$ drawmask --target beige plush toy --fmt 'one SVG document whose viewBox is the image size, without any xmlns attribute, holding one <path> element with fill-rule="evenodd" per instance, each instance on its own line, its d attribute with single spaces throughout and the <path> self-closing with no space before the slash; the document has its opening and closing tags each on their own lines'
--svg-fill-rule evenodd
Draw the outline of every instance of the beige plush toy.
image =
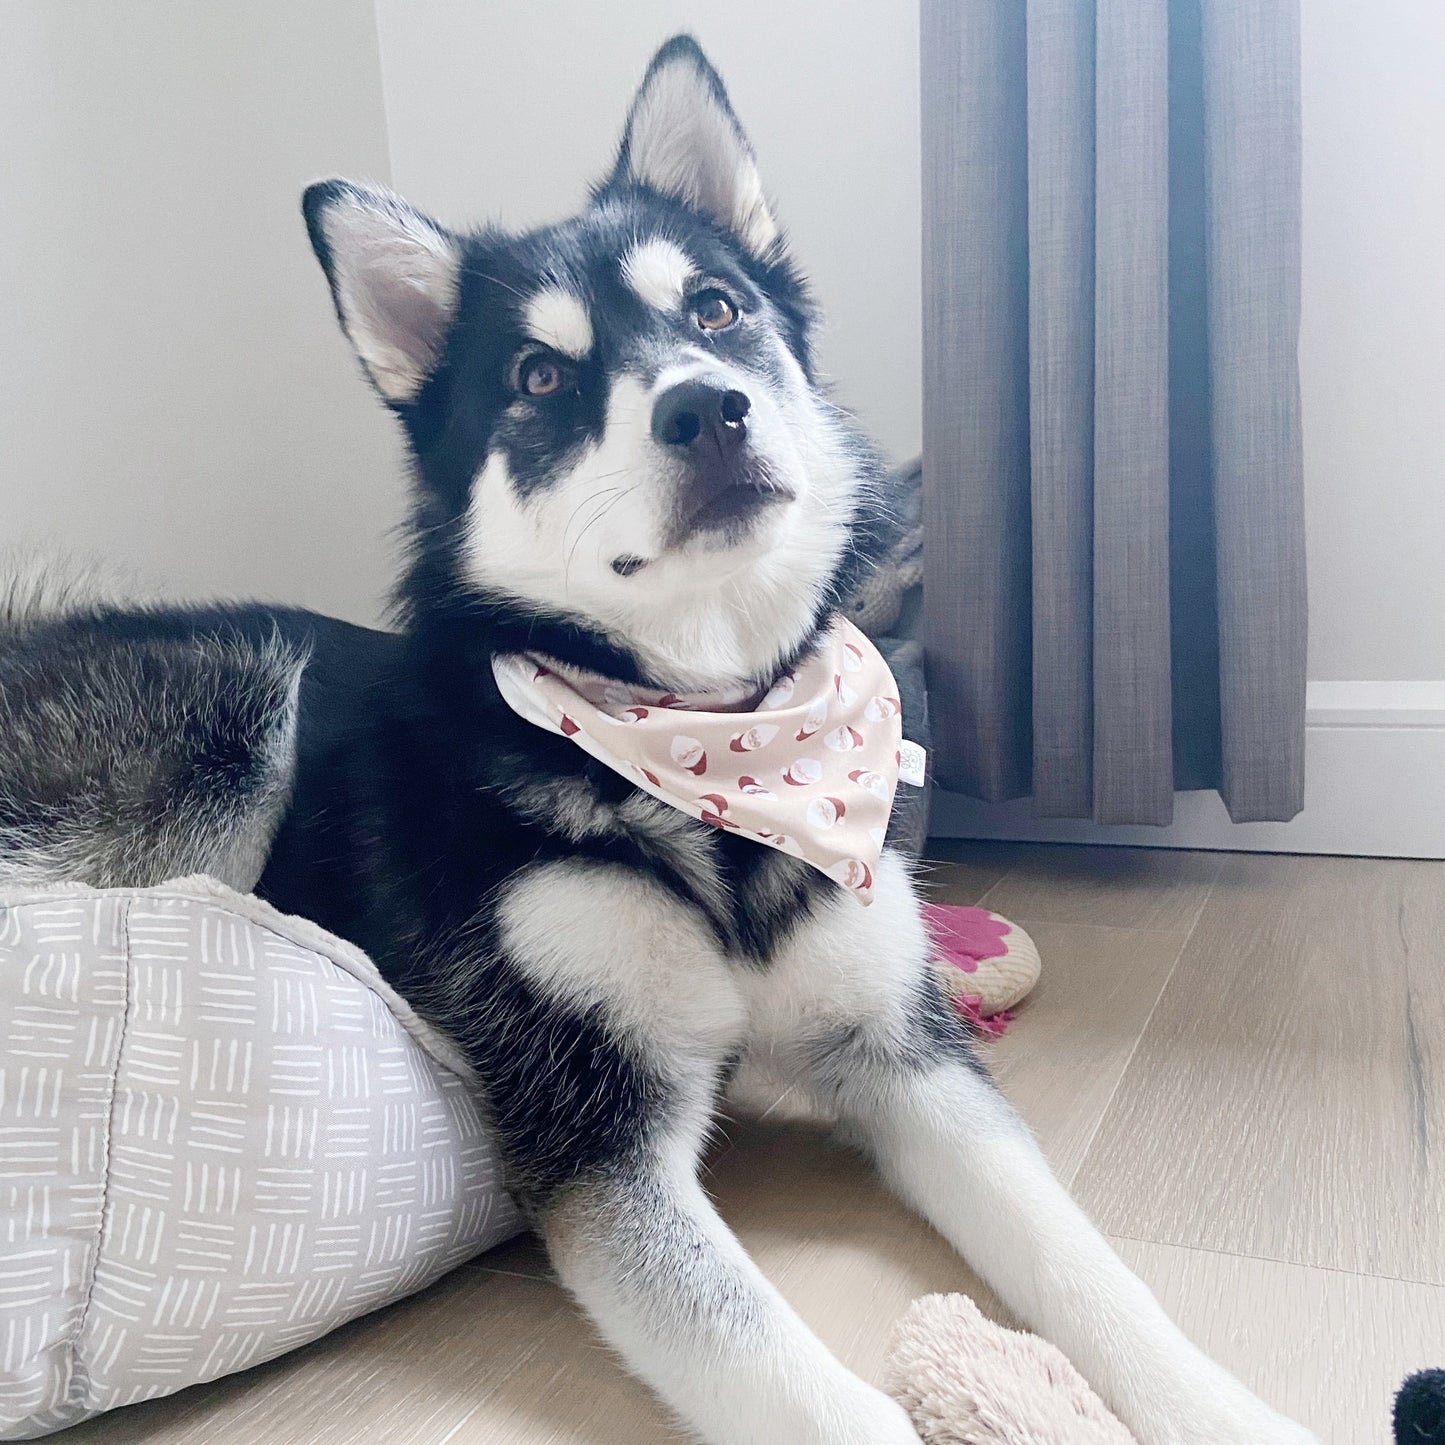
<svg viewBox="0 0 1445 1445">
<path fill-rule="evenodd" d="M 906 1410 L 925 1445 L 1136 1445 L 1131 1434 L 1112 1414 L 1058 1349 L 1036 1336 L 1006 1328 L 987 1320 L 967 1296 L 935 1294 L 916 1300 L 897 1325 L 886 1365 L 885 1387 Z"/>
</svg>

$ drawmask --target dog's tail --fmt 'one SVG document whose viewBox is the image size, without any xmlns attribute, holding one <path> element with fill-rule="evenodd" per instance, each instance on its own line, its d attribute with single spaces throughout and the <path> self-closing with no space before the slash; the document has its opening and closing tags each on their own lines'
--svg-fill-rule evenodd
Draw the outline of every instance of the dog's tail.
<svg viewBox="0 0 1445 1445">
<path fill-rule="evenodd" d="M 98 886 L 144 886 L 186 873 L 204 872 L 245 891 L 258 879 L 292 787 L 301 677 L 309 647 L 261 621 L 247 629 L 227 610 L 167 606 L 119 576 L 60 553 L 30 554 L 0 560 L 0 886 L 79 881 Z"/>
<path fill-rule="evenodd" d="M 0 546 L 0 633 L 14 632 L 34 623 L 91 614 L 104 607 L 152 605 L 162 600 L 158 591 L 113 565 L 57 546 Z"/>
</svg>

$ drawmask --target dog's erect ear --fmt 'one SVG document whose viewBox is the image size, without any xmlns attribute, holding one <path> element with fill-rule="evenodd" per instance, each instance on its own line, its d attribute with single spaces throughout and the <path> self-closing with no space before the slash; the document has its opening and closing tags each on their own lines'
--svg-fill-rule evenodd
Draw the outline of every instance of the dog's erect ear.
<svg viewBox="0 0 1445 1445">
<path fill-rule="evenodd" d="M 617 163 L 609 185 L 637 183 L 683 202 L 733 232 L 753 254 L 762 257 L 779 237 L 779 229 L 766 202 L 754 155 L 731 107 L 723 83 L 691 36 L 679 35 L 665 43 L 654 56 L 629 111 Z"/>
<path fill-rule="evenodd" d="M 392 194 L 336 179 L 311 184 L 303 196 L 303 210 L 312 244 L 328 278 L 339 319 L 372 382 L 386 401 L 396 404 L 412 401 L 438 361 L 456 306 L 461 249 L 457 238 Z"/>
</svg>

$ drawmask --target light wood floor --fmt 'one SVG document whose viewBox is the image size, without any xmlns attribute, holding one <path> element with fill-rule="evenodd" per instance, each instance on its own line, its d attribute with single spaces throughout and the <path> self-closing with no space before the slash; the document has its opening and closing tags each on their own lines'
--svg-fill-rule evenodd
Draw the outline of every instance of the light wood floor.
<svg viewBox="0 0 1445 1445">
<path fill-rule="evenodd" d="M 1065 1180 L 1188 1332 L 1265 1396 L 1336 1445 L 1386 1442 L 1390 1394 L 1408 1370 L 1445 1364 L 1445 863 L 952 844 L 931 877 L 936 897 L 986 904 L 1027 925 L 1043 951 L 1045 978 L 1011 1033 L 988 1049 L 995 1070 Z M 648 1445 L 676 1439 L 643 1390 L 625 1378 L 554 1285 L 536 1245 L 520 1240 L 453 1274 L 429 1291 L 259 1370 L 102 1418 L 55 1437 L 71 1445 Z M 723 1212 L 765 1270 L 832 1347 L 858 1372 L 874 1375 L 895 1317 L 921 1292 L 983 1289 L 934 1234 L 890 1201 L 860 1162 L 799 1124 L 733 1126 L 710 1176 Z"/>
</svg>

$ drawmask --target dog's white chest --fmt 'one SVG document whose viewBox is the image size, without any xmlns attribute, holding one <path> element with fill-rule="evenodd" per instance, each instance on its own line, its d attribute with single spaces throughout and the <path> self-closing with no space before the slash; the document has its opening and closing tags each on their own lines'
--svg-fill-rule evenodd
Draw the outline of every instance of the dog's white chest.
<svg viewBox="0 0 1445 1445">
<path fill-rule="evenodd" d="M 499 911 L 502 941 L 510 960 L 538 990 L 566 1007 L 600 1016 L 621 1040 L 645 1057 L 660 1053 L 713 1058 L 735 1050 L 745 1030 L 746 1008 L 736 974 L 701 915 L 653 879 L 630 868 L 571 860 L 535 866 L 511 884 Z"/>
<path fill-rule="evenodd" d="M 643 1052 L 712 1057 L 782 1047 L 825 1034 L 846 1020 L 899 1007 L 898 974 L 914 964 L 927 945 L 907 869 L 894 855 L 884 854 L 874 904 L 865 908 L 841 891 L 813 904 L 768 962 L 729 958 L 699 912 L 648 876 L 619 866 L 570 861 L 540 865 L 511 884 L 500 910 L 503 942 L 509 957 L 535 987 L 559 1004 L 600 1015 L 620 1037 Z"/>
<path fill-rule="evenodd" d="M 822 1036 L 847 1022 L 895 1011 L 909 994 L 899 981 L 914 974 L 928 946 L 911 878 L 903 860 L 887 851 L 881 857 L 873 902 L 864 908 L 841 890 L 814 906 L 809 916 L 789 935 L 765 969 L 743 976 L 748 998 L 750 1044 L 764 1049 Z"/>
</svg>

